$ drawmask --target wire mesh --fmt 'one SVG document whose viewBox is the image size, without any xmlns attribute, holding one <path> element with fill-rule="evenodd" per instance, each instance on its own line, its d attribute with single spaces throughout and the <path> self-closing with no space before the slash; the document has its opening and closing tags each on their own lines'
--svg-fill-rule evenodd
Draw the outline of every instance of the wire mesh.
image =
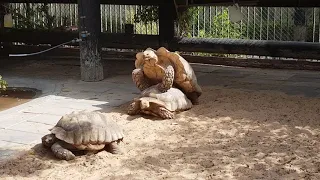
<svg viewBox="0 0 320 180">
<path fill-rule="evenodd" d="M 195 11 L 190 21 L 190 29 L 184 29 L 184 36 L 193 37 L 218 38 L 246 39 L 261 40 L 294 41 L 320 42 L 320 8 L 292 8 L 270 7 L 241 7 L 241 11 L 244 17 L 240 22 L 234 23 L 229 20 L 229 11 L 228 7 L 220 6 L 200 6 L 194 7 Z M 11 3 L 10 8 L 13 15 L 14 23 L 14 28 L 49 29 L 63 29 L 72 27 L 76 29 L 78 22 L 78 11 L 77 4 L 52 4 L 30 3 Z M 125 24 L 133 24 L 135 34 L 159 34 L 159 21 L 146 23 L 141 22 L 137 23 L 133 20 L 136 13 L 146 7 L 135 5 L 109 5 L 101 4 L 101 31 L 111 33 L 123 33 L 125 30 Z M 177 31 L 183 31 L 178 27 Z"/>
<path fill-rule="evenodd" d="M 320 8 L 305 8 L 261 7 L 241 7 L 241 12 L 244 18 L 239 22 L 231 22 L 229 18 L 230 14 L 228 7 L 224 6 L 198 6 L 192 8 L 192 13 L 188 21 L 189 23 L 188 28 L 180 28 L 187 26 L 182 26 L 176 21 L 176 34 L 181 36 L 190 37 L 215 38 L 247 39 L 258 40 L 293 41 L 320 42 Z M 77 4 L 23 3 L 10 3 L 8 9 L 10 9 L 14 20 L 14 28 L 40 29 L 73 30 L 77 30 L 78 20 L 78 9 Z M 101 4 L 100 8 L 101 16 L 101 31 L 108 33 L 124 33 L 126 24 L 132 24 L 134 28 L 132 32 L 136 34 L 159 35 L 159 20 L 146 23 L 140 22 L 135 22 L 135 15 L 140 11 L 146 8 L 146 6 L 132 5 L 113 5 Z M 276 57 L 235 55 L 224 55 L 222 56 L 252 58 L 274 59 Z M 202 55 L 209 55 L 205 53 L 199 53 Z"/>
<path fill-rule="evenodd" d="M 35 29 L 48 29 L 73 30 L 77 29 L 78 23 L 78 9 L 77 4 L 60 4 L 26 3 L 11 3 L 8 8 L 10 8 L 14 20 L 13 24 L 14 28 Z M 134 16 L 138 10 L 144 8 L 143 6 L 133 5 L 107 5 L 103 4 L 100 6 L 101 18 L 101 31 L 109 33 L 123 33 L 125 30 L 125 24 L 134 24 L 134 34 L 152 34 L 156 35 L 159 34 L 159 27 L 158 22 L 142 23 L 143 22 L 135 23 L 134 20 Z"/>
<path fill-rule="evenodd" d="M 294 41 L 319 42 L 320 36 L 320 8 L 292 8 L 270 7 L 241 7 L 241 12 L 244 17 L 240 22 L 231 22 L 229 19 L 229 11 L 228 7 L 216 6 L 206 6 L 204 7 L 194 7 L 196 10 L 194 16 L 192 16 L 190 29 L 183 30 L 189 32 L 184 36 L 194 37 L 217 38 L 247 39 L 258 40 Z"/>
</svg>

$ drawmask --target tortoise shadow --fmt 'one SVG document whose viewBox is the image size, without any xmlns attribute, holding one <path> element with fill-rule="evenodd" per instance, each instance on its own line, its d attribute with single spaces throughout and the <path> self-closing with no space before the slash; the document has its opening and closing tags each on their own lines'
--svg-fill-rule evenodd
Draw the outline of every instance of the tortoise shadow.
<svg viewBox="0 0 320 180">
<path fill-rule="evenodd" d="M 0 163 L 0 170 L 1 178 L 12 177 L 12 176 L 29 177 L 40 175 L 42 171 L 52 168 L 54 166 L 47 160 L 56 160 L 56 159 L 52 153 L 50 153 L 49 149 L 46 148 L 41 145 L 43 144 L 36 144 L 36 145 L 29 149 L 21 151 L 14 156 L 7 159 L 1 162 Z"/>
</svg>

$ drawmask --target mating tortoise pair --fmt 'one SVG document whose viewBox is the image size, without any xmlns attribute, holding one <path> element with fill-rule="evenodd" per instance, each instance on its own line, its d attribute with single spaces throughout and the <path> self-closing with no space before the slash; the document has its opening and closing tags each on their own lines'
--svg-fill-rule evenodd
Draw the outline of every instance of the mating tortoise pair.
<svg viewBox="0 0 320 180">
<path fill-rule="evenodd" d="M 198 85 L 196 76 L 191 66 L 186 60 L 176 53 L 169 52 L 166 48 L 161 47 L 156 51 L 150 48 L 147 49 L 143 52 L 137 53 L 135 64 L 136 69 L 133 70 L 132 74 L 132 78 L 138 88 L 142 91 L 140 96 L 134 99 L 132 103 L 129 105 L 128 112 L 129 115 L 134 115 L 140 113 L 158 116 L 164 119 L 170 119 L 174 117 L 174 112 L 186 110 L 191 108 L 193 104 L 198 104 L 198 99 L 202 92 L 202 88 Z"/>
<path fill-rule="evenodd" d="M 161 92 L 165 92 L 172 87 L 180 89 L 191 100 L 192 104 L 198 104 L 198 99 L 202 92 L 202 88 L 198 85 L 197 78 L 190 64 L 182 57 L 178 54 L 173 52 L 168 51 L 165 47 L 161 47 L 156 51 L 148 47 L 144 52 L 140 52 L 136 54 L 135 68 L 132 72 L 132 78 L 137 87 L 142 91 L 154 85 L 161 84 L 158 87 Z"/>
</svg>

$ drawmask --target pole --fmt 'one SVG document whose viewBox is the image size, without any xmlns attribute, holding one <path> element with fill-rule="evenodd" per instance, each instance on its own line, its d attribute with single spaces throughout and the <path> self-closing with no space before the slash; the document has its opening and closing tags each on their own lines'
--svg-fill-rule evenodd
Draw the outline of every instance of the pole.
<svg viewBox="0 0 320 180">
<path fill-rule="evenodd" d="M 85 81 L 90 82 L 100 81 L 104 79 L 103 67 L 101 59 L 101 48 L 99 40 L 100 38 L 101 32 L 100 0 L 78 0 L 79 24 L 79 36 L 83 40 L 80 44 L 80 53 L 81 75 L 81 80 Z"/>
</svg>

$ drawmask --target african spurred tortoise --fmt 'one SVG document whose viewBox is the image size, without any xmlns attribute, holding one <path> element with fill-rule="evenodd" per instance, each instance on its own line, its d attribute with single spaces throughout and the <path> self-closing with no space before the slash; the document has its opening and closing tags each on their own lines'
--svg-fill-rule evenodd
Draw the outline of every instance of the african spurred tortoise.
<svg viewBox="0 0 320 180">
<path fill-rule="evenodd" d="M 46 135 L 42 137 L 42 144 L 47 147 L 51 148 L 52 151 L 57 158 L 65 160 L 70 160 L 76 158 L 72 151 L 86 150 L 90 152 L 95 152 L 106 148 L 106 150 L 114 154 L 117 154 L 121 152 L 120 148 L 118 147 L 118 143 L 123 140 L 124 135 L 122 129 L 112 120 L 102 113 L 97 111 L 83 111 L 75 112 L 64 115 L 57 123 L 51 130 L 50 128 L 51 134 Z"/>
<path fill-rule="evenodd" d="M 165 47 L 161 47 L 156 51 L 150 48 L 148 48 L 144 51 L 136 54 L 135 68 L 132 72 L 132 78 L 137 87 L 142 91 L 151 86 L 163 82 L 166 78 L 167 82 L 161 84 L 160 90 L 161 92 L 165 92 L 173 86 L 183 91 L 193 104 L 198 104 L 198 97 L 202 95 L 202 90 L 197 81 L 197 78 L 191 65 L 181 56 L 177 53 L 168 51 Z M 164 77 L 167 76 L 167 78 Z"/>
</svg>

